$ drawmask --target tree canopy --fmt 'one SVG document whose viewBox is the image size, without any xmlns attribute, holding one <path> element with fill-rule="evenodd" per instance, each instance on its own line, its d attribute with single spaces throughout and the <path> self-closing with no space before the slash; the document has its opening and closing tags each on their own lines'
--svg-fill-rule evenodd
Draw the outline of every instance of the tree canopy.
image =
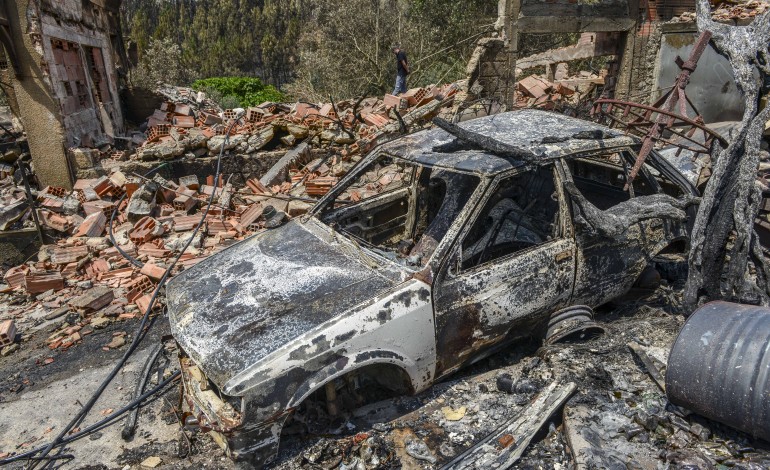
<svg viewBox="0 0 770 470">
<path fill-rule="evenodd" d="M 329 94 L 339 98 L 365 93 L 381 93 L 392 89 L 396 63 L 389 47 L 395 42 L 401 43 L 407 52 L 413 71 L 409 78 L 410 86 L 449 81 L 461 78 L 476 39 L 490 31 L 496 17 L 497 2 L 493 0 L 476 0 L 465 2 L 450 0 L 164 0 L 125 0 L 122 5 L 123 22 L 130 47 L 134 48 L 141 62 L 159 62 L 145 57 L 153 52 L 153 41 L 171 42 L 180 49 L 182 73 L 169 74 L 186 78 L 187 84 L 194 79 L 227 76 L 257 77 L 299 98 L 312 99 L 328 99 Z"/>
</svg>

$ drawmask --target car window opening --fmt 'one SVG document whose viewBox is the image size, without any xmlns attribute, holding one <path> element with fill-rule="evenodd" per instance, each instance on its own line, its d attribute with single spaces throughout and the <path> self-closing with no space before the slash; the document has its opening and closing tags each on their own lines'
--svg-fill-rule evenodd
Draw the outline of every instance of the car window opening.
<svg viewBox="0 0 770 470">
<path fill-rule="evenodd" d="M 681 189 L 673 182 L 656 169 L 649 159 L 645 161 L 639 174 L 632 182 L 632 190 L 624 191 L 627 175 L 635 159 L 635 155 L 627 151 L 602 153 L 567 160 L 567 165 L 571 173 L 575 185 L 588 201 L 601 210 L 606 210 L 633 197 L 656 194 L 661 191 L 676 198 L 682 196 Z"/>
<path fill-rule="evenodd" d="M 468 269 L 515 253 L 546 242 L 559 235 L 559 210 L 558 195 L 555 189 L 552 167 L 540 168 L 509 177 L 501 181 L 490 198 L 463 242 L 462 249 L 462 269 Z"/>
<path fill-rule="evenodd" d="M 358 177 L 353 179 L 327 207 L 331 208 L 346 202 L 351 203 L 322 212 L 321 220 L 373 251 L 391 260 L 407 266 L 424 266 L 427 262 L 478 185 L 480 178 L 467 174 L 413 163 L 383 155 L 368 166 Z"/>
</svg>

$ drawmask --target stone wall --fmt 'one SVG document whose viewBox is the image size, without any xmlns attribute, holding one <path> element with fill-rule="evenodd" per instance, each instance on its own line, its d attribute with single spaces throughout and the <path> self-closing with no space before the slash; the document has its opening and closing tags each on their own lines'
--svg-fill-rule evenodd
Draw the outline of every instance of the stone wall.
<svg viewBox="0 0 770 470">
<path fill-rule="evenodd" d="M 493 100 L 502 104 L 506 103 L 506 96 L 513 93 L 514 72 L 509 60 L 510 56 L 506 48 L 505 41 L 497 36 L 479 40 L 467 67 L 466 71 L 468 78 L 468 90 L 470 99 L 476 99 L 481 97 Z"/>
<path fill-rule="evenodd" d="M 656 67 L 662 35 L 661 24 L 656 21 L 647 21 L 639 24 L 640 26 L 628 34 L 625 42 L 617 85 L 615 91 L 615 98 L 644 103 L 649 103 L 652 96 L 656 94 Z"/>
</svg>

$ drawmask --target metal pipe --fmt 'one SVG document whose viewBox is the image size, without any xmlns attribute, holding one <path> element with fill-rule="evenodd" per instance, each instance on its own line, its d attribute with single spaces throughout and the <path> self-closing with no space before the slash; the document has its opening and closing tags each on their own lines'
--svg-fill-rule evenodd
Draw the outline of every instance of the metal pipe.
<svg viewBox="0 0 770 470">
<path fill-rule="evenodd" d="M 29 168 L 25 162 L 21 161 L 22 155 L 18 162 L 19 171 L 20 171 L 27 198 L 32 215 L 41 245 L 45 245 L 45 242 L 35 205 L 35 200 L 33 197 L 29 183 L 27 171 Z"/>
</svg>

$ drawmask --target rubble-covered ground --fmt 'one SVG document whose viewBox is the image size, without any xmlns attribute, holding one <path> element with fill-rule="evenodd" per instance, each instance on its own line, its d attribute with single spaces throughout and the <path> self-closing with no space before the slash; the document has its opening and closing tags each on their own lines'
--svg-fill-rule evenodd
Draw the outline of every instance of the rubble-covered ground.
<svg viewBox="0 0 770 470">
<path fill-rule="evenodd" d="M 516 343 L 417 396 L 379 401 L 347 415 L 331 419 L 318 409 L 288 427 L 276 468 L 439 468 L 502 425 L 530 410 L 531 402 L 550 384 L 576 384 L 575 393 L 543 425 L 514 467 L 535 469 L 602 468 L 656 469 L 661 468 L 722 468 L 751 469 L 770 468 L 770 447 L 743 434 L 670 405 L 638 357 L 628 347 L 632 343 L 661 366 L 685 318 L 677 311 L 679 291 L 665 283 L 639 300 L 628 299 L 599 309 L 596 319 L 607 331 L 599 337 L 546 346 L 538 338 Z M 16 454 L 47 442 L 66 423 L 119 357 L 125 345 L 105 350 L 103 346 L 125 333 L 129 340 L 139 320 L 131 319 L 94 330 L 86 340 L 53 357 L 46 341 L 49 335 L 74 319 L 62 317 L 53 320 L 35 319 L 19 350 L 0 359 L 0 453 Z M 178 384 L 142 407 L 136 436 L 127 442 L 120 438 L 122 421 L 66 448 L 75 457 L 62 468 L 145 468 L 159 461 L 160 468 L 235 468 L 207 435 L 184 429 L 178 423 Z M 159 315 L 141 347 L 109 387 L 81 427 L 87 426 L 128 402 L 149 350 L 169 332 L 165 319 Z M 176 368 L 170 344 L 151 379 L 148 388 Z M 491 442 L 498 450 L 518 440 L 503 440 Z"/>
</svg>

